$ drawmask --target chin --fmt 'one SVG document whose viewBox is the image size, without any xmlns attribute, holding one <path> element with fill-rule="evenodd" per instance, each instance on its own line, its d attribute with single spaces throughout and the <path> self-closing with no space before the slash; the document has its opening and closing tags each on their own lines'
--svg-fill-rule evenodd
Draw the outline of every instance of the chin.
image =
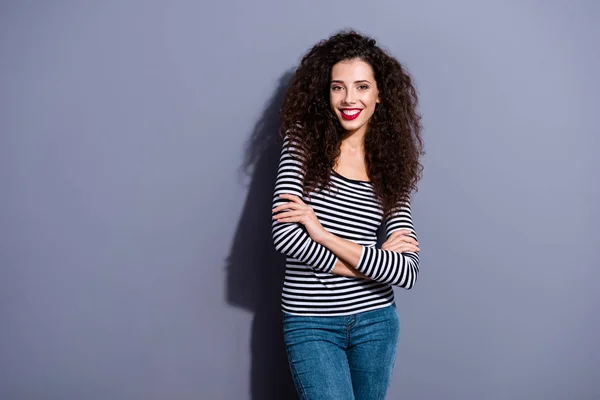
<svg viewBox="0 0 600 400">
<path fill-rule="evenodd" d="M 364 122 L 360 121 L 347 121 L 340 118 L 340 123 L 343 129 L 347 131 L 355 131 L 361 128 L 364 124 Z"/>
</svg>

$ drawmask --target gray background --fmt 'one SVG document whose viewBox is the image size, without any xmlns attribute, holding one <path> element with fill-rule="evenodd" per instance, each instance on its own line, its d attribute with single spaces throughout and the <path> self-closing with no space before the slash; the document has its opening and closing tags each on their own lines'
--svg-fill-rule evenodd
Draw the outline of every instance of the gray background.
<svg viewBox="0 0 600 400">
<path fill-rule="evenodd" d="M 600 391 L 598 207 L 600 72 L 600 4 L 595 1 L 305 1 L 1 1 L 0 15 L 0 399 L 289 399 L 291 390 L 279 329 L 279 293 L 284 259 L 273 250 L 269 235 L 271 195 L 277 166 L 277 109 L 285 86 L 301 55 L 315 42 L 346 26 L 371 34 L 403 62 L 415 78 L 420 93 L 426 145 L 425 174 L 412 205 L 422 248 L 420 280 L 413 291 L 396 291 L 403 328 L 389 399 L 599 399 Z"/>
</svg>

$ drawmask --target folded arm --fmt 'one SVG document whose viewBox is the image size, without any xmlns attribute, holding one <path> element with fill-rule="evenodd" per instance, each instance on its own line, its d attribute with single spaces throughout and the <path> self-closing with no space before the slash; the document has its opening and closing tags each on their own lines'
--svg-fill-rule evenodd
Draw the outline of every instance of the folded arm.
<svg viewBox="0 0 600 400">
<path fill-rule="evenodd" d="M 319 271 L 331 273 L 338 260 L 337 256 L 324 246 L 313 241 L 302 224 L 294 222 L 281 222 L 273 219 L 272 226 L 272 237 L 276 250 L 298 260 Z M 302 155 L 296 147 L 292 145 L 286 135 L 283 143 L 273 197 L 272 206 L 274 208 L 290 201 L 279 197 L 280 194 L 292 194 L 303 198 L 303 181 L 304 173 L 302 169 Z"/>
<path fill-rule="evenodd" d="M 418 272 L 418 254 L 413 252 L 399 252 L 363 246 L 339 237 L 329 232 L 319 238 L 318 242 L 312 239 L 303 224 L 296 222 L 282 222 L 274 219 L 272 223 L 272 236 L 276 250 L 300 261 L 316 270 L 346 276 L 365 278 L 410 289 L 415 283 Z M 299 150 L 285 137 L 282 148 L 272 204 L 273 208 L 289 203 L 288 199 L 281 198 L 280 194 L 291 194 L 303 198 L 303 157 Z M 417 238 L 412 223 L 409 200 L 400 204 L 396 212 L 386 219 L 386 232 L 388 240 L 393 232 L 404 229 L 410 231 L 409 237 Z"/>
<path fill-rule="evenodd" d="M 413 287 L 417 279 L 419 268 L 419 257 L 417 252 L 400 252 L 378 249 L 374 247 L 363 246 L 339 237 L 333 234 L 329 234 L 319 242 L 327 248 L 340 259 L 368 278 L 380 282 L 390 284 L 408 289 Z M 388 239 L 393 232 L 404 229 L 412 232 L 408 235 L 417 241 L 417 237 L 412 223 L 410 201 L 404 201 L 396 212 L 386 219 L 386 234 Z"/>
</svg>

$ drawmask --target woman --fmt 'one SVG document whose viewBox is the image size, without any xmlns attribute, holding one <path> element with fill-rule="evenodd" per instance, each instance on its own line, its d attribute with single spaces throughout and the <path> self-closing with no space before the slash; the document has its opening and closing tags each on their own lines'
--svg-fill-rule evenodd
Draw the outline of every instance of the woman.
<svg viewBox="0 0 600 400">
<path fill-rule="evenodd" d="M 400 63 L 377 46 L 375 40 L 351 31 L 341 32 L 314 46 L 302 59 L 283 103 L 281 133 L 283 144 L 274 194 L 272 234 L 276 249 L 286 255 L 286 274 L 282 295 L 284 337 L 291 371 L 300 399 L 383 399 L 388 388 L 394 363 L 399 331 L 399 321 L 395 306 L 392 285 L 411 289 L 417 280 L 419 248 L 411 217 L 410 196 L 421 176 L 422 166 L 418 159 L 423 153 L 416 92 L 411 79 Z M 377 230 L 384 223 L 387 239 L 380 249 L 376 248 Z"/>
</svg>

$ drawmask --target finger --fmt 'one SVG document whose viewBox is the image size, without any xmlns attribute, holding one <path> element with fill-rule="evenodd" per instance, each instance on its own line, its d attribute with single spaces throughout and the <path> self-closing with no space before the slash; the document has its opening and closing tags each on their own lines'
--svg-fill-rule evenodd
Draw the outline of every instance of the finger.
<svg viewBox="0 0 600 400">
<path fill-rule="evenodd" d="M 277 219 L 278 222 L 297 222 L 302 223 L 302 221 L 301 217 L 287 217 L 285 218 Z"/>
<path fill-rule="evenodd" d="M 417 245 L 419 244 L 413 237 L 403 235 L 398 237 L 388 239 L 384 244 L 386 248 L 401 245 L 402 243 L 406 243 L 419 246 Z M 383 246 L 382 244 L 382 248 L 384 248 Z"/>
<path fill-rule="evenodd" d="M 295 195 L 284 193 L 285 194 L 280 194 L 279 197 L 291 200 L 292 201 L 299 204 L 305 204 L 300 197 L 299 197 Z"/>
<path fill-rule="evenodd" d="M 412 232 L 411 230 L 407 229 L 400 229 L 402 230 L 394 231 L 390 236 L 390 238 L 395 237 L 397 237 L 411 234 Z"/>
<path fill-rule="evenodd" d="M 291 217 L 296 216 L 302 216 L 304 213 L 301 211 L 287 211 L 273 216 L 274 219 L 280 220 L 283 218 Z"/>
<path fill-rule="evenodd" d="M 402 251 L 418 251 L 421 249 L 416 245 L 410 244 L 406 244 L 406 243 L 400 246 L 401 247 L 405 250 Z"/>
<path fill-rule="evenodd" d="M 417 245 L 419 244 L 417 240 L 409 236 L 403 235 L 401 236 L 390 240 L 390 243 L 398 244 L 403 243 L 407 243 L 415 245 Z"/>
<path fill-rule="evenodd" d="M 410 246 L 410 247 L 404 250 L 404 252 L 420 252 L 420 248 L 417 246 Z"/>
<path fill-rule="evenodd" d="M 402 253 L 403 252 L 420 252 L 420 248 L 417 246 L 404 243 L 404 244 L 393 246 L 387 246 L 385 250 L 388 250 Z"/>
<path fill-rule="evenodd" d="M 399 253 L 419 253 L 420 251 L 420 249 L 414 249 L 410 248 L 410 249 L 405 248 L 403 249 L 393 250 Z"/>
<path fill-rule="evenodd" d="M 287 209 L 296 209 L 300 207 L 301 207 L 301 205 L 297 203 L 289 202 L 288 203 L 282 204 L 272 209 L 272 212 L 275 213 L 282 210 Z"/>
</svg>

